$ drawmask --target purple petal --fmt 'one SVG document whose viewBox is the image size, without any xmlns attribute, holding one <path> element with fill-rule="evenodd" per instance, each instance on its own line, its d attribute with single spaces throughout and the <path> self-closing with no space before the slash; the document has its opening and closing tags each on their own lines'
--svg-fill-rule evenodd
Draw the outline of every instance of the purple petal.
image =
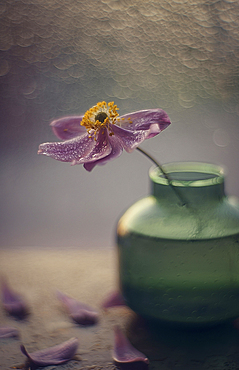
<svg viewBox="0 0 239 370">
<path fill-rule="evenodd" d="M 84 164 L 84 168 L 88 171 L 90 171 L 97 165 L 103 165 L 107 163 L 107 162 L 116 158 L 122 154 L 123 148 L 119 141 L 115 136 L 110 136 L 109 139 L 111 146 L 111 151 L 109 155 L 105 156 L 105 157 L 95 161 L 88 162 Z"/>
<path fill-rule="evenodd" d="M 50 124 L 52 127 L 54 134 L 59 138 L 64 140 L 68 140 L 74 138 L 78 136 L 86 133 L 86 131 L 85 127 L 81 126 L 81 123 L 83 116 L 71 116 L 69 117 L 65 117 L 55 120 Z"/>
<path fill-rule="evenodd" d="M 95 138 L 95 144 L 91 151 L 86 155 L 74 164 L 78 164 L 90 162 L 94 162 L 103 158 L 109 155 L 112 151 L 112 146 L 106 129 L 99 132 L 98 132 Z"/>
<path fill-rule="evenodd" d="M 57 294 L 58 299 L 61 301 L 67 310 L 70 316 L 73 320 L 79 324 L 86 326 L 87 325 L 92 325 L 96 323 L 97 323 L 99 315 L 94 309 L 87 305 L 76 300 L 75 299 L 68 296 L 63 293 L 58 291 Z"/>
<path fill-rule="evenodd" d="M 44 143 L 39 146 L 38 154 L 42 154 L 53 158 L 60 161 L 67 162 L 73 162 L 77 161 L 82 158 L 86 155 L 94 148 L 95 144 L 94 138 L 89 138 L 88 132 L 74 139 L 69 140 L 62 142 Z"/>
<path fill-rule="evenodd" d="M 2 280 L 2 301 L 4 309 L 10 314 L 17 317 L 22 318 L 28 313 L 28 307 L 26 303 L 23 298 L 19 294 L 14 292 L 9 286 L 6 281 L 7 280 Z"/>
<path fill-rule="evenodd" d="M 122 363 L 143 362 L 147 364 L 149 363 L 149 361 L 147 357 L 142 353 L 133 347 L 131 344 L 122 332 L 120 328 L 117 325 L 114 330 L 115 341 L 113 353 L 113 358 L 115 362 Z"/>
<path fill-rule="evenodd" d="M 126 306 L 126 302 L 125 302 L 124 298 L 120 292 L 117 291 L 112 293 L 103 301 L 102 306 L 102 308 L 106 309 L 109 308 L 119 306 Z"/>
<path fill-rule="evenodd" d="M 42 350 L 31 353 L 28 353 L 26 349 L 23 345 L 20 346 L 21 350 L 24 355 L 27 356 L 31 363 L 32 363 L 38 366 L 42 366 L 55 365 L 61 364 L 71 360 L 76 353 L 78 346 L 78 339 L 76 338 L 71 338 L 71 339 L 59 345 Z"/>
<path fill-rule="evenodd" d="M 133 151 L 136 148 L 146 139 L 147 139 L 149 134 L 151 134 L 151 130 L 150 129 L 146 130 L 140 130 L 130 131 L 115 125 L 112 125 L 112 130 L 115 136 L 124 149 L 129 153 Z"/>
<path fill-rule="evenodd" d="M 146 110 L 143 110 L 127 114 L 122 116 L 118 118 L 118 125 L 123 128 L 131 131 L 138 130 L 146 130 L 150 129 L 151 125 L 155 125 L 154 129 L 155 133 L 152 132 L 151 136 L 148 136 L 148 138 L 152 137 L 156 135 L 165 129 L 169 126 L 171 122 L 166 112 L 161 109 L 150 109 Z M 155 130 L 156 126 L 158 126 L 158 130 Z"/>
<path fill-rule="evenodd" d="M 6 327 L 0 327 L 0 338 L 6 338 L 19 337 L 19 333 L 17 329 L 13 327 L 8 326 Z"/>
<path fill-rule="evenodd" d="M 72 162 L 72 164 L 82 164 L 88 162 L 93 162 L 102 158 L 106 156 L 111 153 L 112 147 L 109 141 L 108 136 L 106 133 L 99 132 L 95 137 L 89 137 L 89 134 L 87 133 L 74 139 L 68 140 L 63 142 L 45 143 L 40 145 L 38 153 L 46 155 L 58 160 L 65 162 Z"/>
</svg>

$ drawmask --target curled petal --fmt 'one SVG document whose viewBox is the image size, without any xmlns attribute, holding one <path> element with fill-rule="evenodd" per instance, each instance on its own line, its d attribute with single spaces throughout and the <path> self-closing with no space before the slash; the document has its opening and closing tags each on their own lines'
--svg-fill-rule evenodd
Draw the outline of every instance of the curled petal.
<svg viewBox="0 0 239 370">
<path fill-rule="evenodd" d="M 148 130 L 136 130 L 132 131 L 127 129 L 127 130 L 118 126 L 114 125 L 112 125 L 112 130 L 117 139 L 124 149 L 129 153 L 131 152 L 143 142 L 151 133 L 150 127 Z"/>
<path fill-rule="evenodd" d="M 28 353 L 26 349 L 22 344 L 20 348 L 21 348 L 22 353 L 26 356 L 27 356 L 31 363 L 38 366 L 43 366 L 56 365 L 64 363 L 72 359 L 74 355 L 75 355 L 78 348 L 78 339 L 76 338 L 71 338 L 71 339 L 59 345 L 42 350 L 31 353 Z"/>
<path fill-rule="evenodd" d="M 55 120 L 50 124 L 55 135 L 59 138 L 64 140 L 68 140 L 74 138 L 78 136 L 86 133 L 86 131 L 85 127 L 81 126 L 81 123 L 83 116 L 72 116 L 68 117 L 65 117 Z"/>
<path fill-rule="evenodd" d="M 94 309 L 87 305 L 76 300 L 75 299 L 68 296 L 63 293 L 58 291 L 57 294 L 58 299 L 62 302 L 69 314 L 72 319 L 77 323 L 84 326 L 88 325 L 92 325 L 96 323 L 97 323 L 99 315 Z"/>
<path fill-rule="evenodd" d="M 100 130 L 102 131 L 98 132 L 94 139 L 94 146 L 93 146 L 91 151 L 90 151 L 77 161 L 73 164 L 80 164 L 90 162 L 94 162 L 106 157 L 112 152 L 112 146 L 108 135 L 106 130 Z"/>
<path fill-rule="evenodd" d="M 40 145 L 39 148 L 38 154 L 43 154 L 64 162 L 70 162 L 75 165 L 76 164 L 82 164 L 88 162 L 94 162 L 110 154 L 112 150 L 112 148 L 106 133 L 101 131 L 94 137 L 89 137 L 89 134 L 87 133 L 74 139 L 62 142 L 46 143 Z"/>
<path fill-rule="evenodd" d="M 149 363 L 149 362 L 148 358 L 142 353 L 133 347 L 131 344 L 122 332 L 120 328 L 117 325 L 114 330 L 114 336 L 115 340 L 113 354 L 113 360 L 119 363 L 124 363 L 143 362 L 147 364 Z"/>
<path fill-rule="evenodd" d="M 6 327 L 0 327 L 0 338 L 6 338 L 19 337 L 19 333 L 17 329 L 13 327 L 8 326 Z"/>
<path fill-rule="evenodd" d="M 6 280 L 2 280 L 2 301 L 4 309 L 11 315 L 21 318 L 25 317 L 28 312 L 28 307 L 24 299 L 17 293 L 13 291 L 7 283 Z"/>
<path fill-rule="evenodd" d="M 120 122 L 116 124 L 125 129 L 133 131 L 136 130 L 146 130 L 150 129 L 150 126 L 155 125 L 154 128 L 155 133 L 152 133 L 148 138 L 152 137 L 156 135 L 165 129 L 169 126 L 171 122 L 166 112 L 161 109 L 149 109 L 147 110 L 143 110 L 127 114 L 122 116 L 118 118 L 118 122 Z M 155 130 L 156 126 L 158 126 L 157 133 Z"/>
<path fill-rule="evenodd" d="M 103 301 L 102 306 L 102 308 L 106 309 L 109 308 L 119 306 L 126 306 L 126 303 L 123 296 L 120 292 L 117 291 L 112 293 Z"/>
<path fill-rule="evenodd" d="M 105 157 L 95 161 L 88 162 L 84 164 L 84 168 L 88 171 L 90 171 L 97 165 L 103 165 L 107 163 L 107 162 L 116 158 L 122 154 L 123 148 L 119 141 L 116 137 L 112 136 L 109 139 L 111 147 L 111 151 L 109 155 L 105 156 Z"/>
</svg>

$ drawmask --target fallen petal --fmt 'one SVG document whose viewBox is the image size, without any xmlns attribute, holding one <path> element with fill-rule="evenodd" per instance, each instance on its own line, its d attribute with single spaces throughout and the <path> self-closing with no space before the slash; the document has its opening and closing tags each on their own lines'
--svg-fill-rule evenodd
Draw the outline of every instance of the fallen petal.
<svg viewBox="0 0 239 370">
<path fill-rule="evenodd" d="M 6 338 L 19 337 L 19 333 L 17 329 L 13 327 L 8 326 L 6 327 L 0 327 L 0 338 Z"/>
<path fill-rule="evenodd" d="M 143 362 L 147 364 L 149 363 L 149 362 L 148 358 L 142 353 L 133 347 L 129 341 L 118 326 L 116 326 L 114 330 L 114 338 L 115 344 L 114 342 L 113 359 L 114 361 L 120 363 L 124 363 Z"/>
<path fill-rule="evenodd" d="M 2 301 L 4 309 L 11 315 L 21 318 L 25 317 L 28 312 L 28 307 L 25 301 L 22 296 L 12 290 L 8 284 L 5 279 L 3 279 L 1 289 L 2 287 Z"/>
<path fill-rule="evenodd" d="M 105 309 L 118 306 L 127 306 L 123 296 L 120 292 L 116 291 L 117 292 L 112 292 L 103 302 L 101 306 Z"/>
<path fill-rule="evenodd" d="M 33 365 L 41 366 L 56 365 L 64 363 L 72 359 L 74 355 L 75 355 L 78 348 L 79 343 L 77 338 L 71 338 L 70 340 L 66 341 L 59 345 L 42 350 L 31 353 L 28 353 L 24 345 L 21 345 L 21 350 L 24 355 L 27 356 L 31 363 L 35 364 Z"/>
<path fill-rule="evenodd" d="M 99 313 L 89 306 L 70 297 L 61 292 L 58 291 L 57 294 L 58 299 L 61 301 L 67 310 L 71 318 L 76 322 L 81 325 L 91 325 L 95 324 L 98 321 Z"/>
</svg>

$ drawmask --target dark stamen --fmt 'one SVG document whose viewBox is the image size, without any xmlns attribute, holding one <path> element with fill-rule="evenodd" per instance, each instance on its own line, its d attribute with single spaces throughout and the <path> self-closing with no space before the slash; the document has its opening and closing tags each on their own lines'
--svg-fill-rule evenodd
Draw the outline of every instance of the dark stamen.
<svg viewBox="0 0 239 370">
<path fill-rule="evenodd" d="M 104 123 L 105 119 L 108 117 L 106 113 L 104 112 L 99 112 L 95 117 L 95 121 L 97 121 L 97 119 L 100 123 Z"/>
</svg>

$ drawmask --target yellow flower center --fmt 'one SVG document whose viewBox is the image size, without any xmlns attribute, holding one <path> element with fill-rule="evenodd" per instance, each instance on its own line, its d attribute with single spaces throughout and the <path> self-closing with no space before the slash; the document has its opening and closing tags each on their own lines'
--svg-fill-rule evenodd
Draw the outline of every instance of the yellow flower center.
<svg viewBox="0 0 239 370">
<path fill-rule="evenodd" d="M 117 105 L 114 104 L 114 102 L 109 102 L 108 104 L 104 101 L 102 102 L 98 102 L 96 106 L 94 106 L 87 111 L 86 112 L 83 117 L 81 123 L 81 125 L 85 127 L 89 133 L 89 137 L 91 137 L 92 131 L 93 129 L 94 131 L 94 135 L 102 129 L 106 129 L 105 128 L 109 129 L 109 124 L 114 124 L 116 123 L 116 119 L 118 116 L 117 109 L 118 111 Z M 110 132 L 110 136 L 114 133 Z"/>
</svg>

